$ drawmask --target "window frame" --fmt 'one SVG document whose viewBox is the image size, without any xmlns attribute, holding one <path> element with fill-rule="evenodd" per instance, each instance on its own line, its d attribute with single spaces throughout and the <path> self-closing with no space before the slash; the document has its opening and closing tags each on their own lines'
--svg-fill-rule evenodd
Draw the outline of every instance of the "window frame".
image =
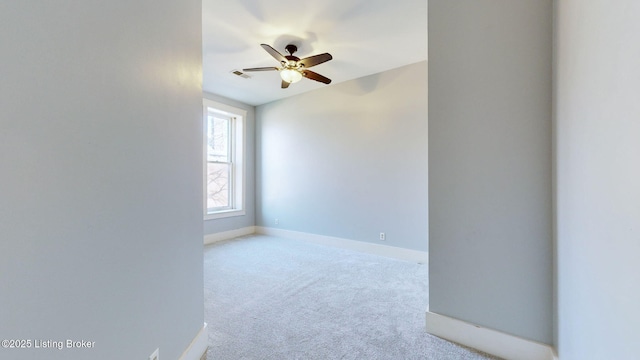
<svg viewBox="0 0 640 360">
<path fill-rule="evenodd" d="M 247 111 L 239 108 L 208 99 L 203 99 L 203 139 L 202 143 L 203 151 L 203 204 L 204 220 L 210 220 L 229 217 L 242 216 L 246 214 L 245 200 L 246 168 L 245 149 L 246 141 L 245 126 Z M 208 117 L 210 112 L 217 113 L 223 116 L 231 118 L 229 137 L 229 146 L 231 158 L 230 181 L 230 196 L 229 207 L 221 208 L 217 210 L 210 210 L 207 205 L 208 189 L 208 155 L 207 151 L 208 141 Z"/>
<path fill-rule="evenodd" d="M 224 165 L 227 169 L 227 175 L 228 185 L 226 190 L 227 194 L 227 205 L 223 206 L 210 208 L 207 206 L 207 214 L 211 214 L 234 209 L 235 199 L 235 186 L 234 182 L 236 161 L 235 157 L 235 125 L 236 117 L 216 111 L 208 111 L 207 118 L 207 131 L 205 143 L 205 169 L 209 174 L 209 165 L 214 164 Z M 208 118 L 210 113 L 214 113 L 215 118 L 226 122 L 226 137 L 225 141 L 226 145 L 225 154 L 225 160 L 210 160 L 209 157 L 209 134 L 211 131 L 210 127 L 212 124 L 210 123 Z M 209 186 L 208 174 L 206 174 L 207 183 L 204 186 Z M 206 196 L 209 197 L 209 192 L 207 188 Z"/>
</svg>

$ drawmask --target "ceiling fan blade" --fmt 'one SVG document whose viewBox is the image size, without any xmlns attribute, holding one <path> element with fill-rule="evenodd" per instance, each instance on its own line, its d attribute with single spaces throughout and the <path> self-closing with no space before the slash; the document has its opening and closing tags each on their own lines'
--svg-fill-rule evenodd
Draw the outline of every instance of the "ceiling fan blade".
<svg viewBox="0 0 640 360">
<path fill-rule="evenodd" d="M 313 56 L 312 56 L 299 60 L 300 64 L 304 65 L 305 68 L 309 68 L 325 62 L 331 60 L 332 60 L 332 56 L 328 53 L 325 53 Z"/>
<path fill-rule="evenodd" d="M 255 71 L 269 71 L 280 70 L 276 67 L 261 67 L 257 68 L 251 68 L 241 69 L 246 72 Z"/>
<path fill-rule="evenodd" d="M 281 54 L 276 50 L 274 48 L 267 44 L 261 44 L 261 45 L 265 51 L 266 51 L 279 62 L 285 64 L 283 63 L 287 63 L 287 59 Z"/>
<path fill-rule="evenodd" d="M 302 73 L 303 76 L 310 79 L 321 82 L 326 84 L 330 84 L 331 83 L 331 79 L 325 77 L 319 74 L 312 71 L 307 70 L 303 70 Z"/>
<path fill-rule="evenodd" d="M 289 87 L 290 83 L 286 81 L 282 80 L 281 88 L 283 88 L 284 89 Z"/>
</svg>

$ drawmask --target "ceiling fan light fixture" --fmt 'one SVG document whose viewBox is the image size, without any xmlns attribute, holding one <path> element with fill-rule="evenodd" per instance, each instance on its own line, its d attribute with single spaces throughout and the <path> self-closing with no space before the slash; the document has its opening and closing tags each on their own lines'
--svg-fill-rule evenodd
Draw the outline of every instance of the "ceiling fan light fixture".
<svg viewBox="0 0 640 360">
<path fill-rule="evenodd" d="M 280 75 L 283 81 L 285 81 L 289 83 L 295 83 L 301 80 L 303 76 L 300 72 L 294 69 L 288 68 L 286 68 L 280 71 Z"/>
</svg>

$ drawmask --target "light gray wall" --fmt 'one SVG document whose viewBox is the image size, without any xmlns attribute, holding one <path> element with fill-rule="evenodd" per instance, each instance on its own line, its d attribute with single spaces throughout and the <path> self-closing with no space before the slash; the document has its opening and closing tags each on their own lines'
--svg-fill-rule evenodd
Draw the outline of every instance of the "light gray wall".
<svg viewBox="0 0 640 360">
<path fill-rule="evenodd" d="M 551 92 L 552 0 L 429 0 L 429 170 L 430 254 L 430 311 L 544 343 L 552 343 Z"/>
<path fill-rule="evenodd" d="M 640 32 L 640 2 L 633 0 L 605 1 L 566 0 L 559 2 L 556 23 L 556 131 L 558 299 L 558 346 L 561 360 L 598 359 L 637 359 L 640 353 L 640 342 L 637 335 L 640 324 L 640 191 L 640 66 L 640 44 L 637 39 Z"/>
<path fill-rule="evenodd" d="M 246 197 L 245 202 L 246 210 L 245 215 L 204 221 L 204 234 L 210 234 L 243 228 L 255 225 L 255 107 L 215 94 L 204 92 L 203 97 L 217 102 L 243 109 L 247 111 L 247 117 L 245 125 L 246 136 L 245 147 L 246 160 L 245 175 Z"/>
<path fill-rule="evenodd" d="M 336 85 L 257 107 L 257 198 L 257 225 L 273 227 L 426 251 L 428 246 L 427 199 L 427 70 L 426 61 Z M 380 231 L 386 233 L 387 241 L 378 241 Z M 280 223 L 275 225 L 276 217 Z"/>
<path fill-rule="evenodd" d="M 201 86 L 201 2 L 193 0 L 123 1 L 81 1 L 61 0 L 53 2 L 4 1 L 0 7 L 0 39 L 2 58 L 0 69 L 0 328 L 2 338 L 64 341 L 68 339 L 95 341 L 95 349 L 0 349 L 0 359 L 146 359 L 156 347 L 160 347 L 160 359 L 177 359 L 203 325 Z"/>
</svg>

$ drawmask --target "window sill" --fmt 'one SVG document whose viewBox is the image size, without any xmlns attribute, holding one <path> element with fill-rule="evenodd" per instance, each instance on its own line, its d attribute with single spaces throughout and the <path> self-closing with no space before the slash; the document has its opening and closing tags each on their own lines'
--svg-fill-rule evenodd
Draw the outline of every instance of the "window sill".
<svg viewBox="0 0 640 360">
<path fill-rule="evenodd" d="M 204 218 L 205 222 L 207 220 L 213 220 L 217 219 L 224 218 L 239 216 L 244 216 L 245 214 L 245 210 L 232 209 L 230 210 L 226 210 L 215 212 L 216 213 L 205 214 Z"/>
</svg>

